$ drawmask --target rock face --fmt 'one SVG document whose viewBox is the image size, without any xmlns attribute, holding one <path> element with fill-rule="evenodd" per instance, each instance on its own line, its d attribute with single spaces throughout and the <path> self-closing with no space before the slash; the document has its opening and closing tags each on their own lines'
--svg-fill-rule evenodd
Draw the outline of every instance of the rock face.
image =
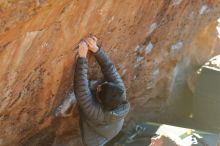
<svg viewBox="0 0 220 146">
<path fill-rule="evenodd" d="M 212 56 L 219 52 L 218 47 L 215 46 L 218 42 L 215 29 L 216 25 L 216 21 L 220 12 L 220 4 L 218 0 L 205 0 L 201 1 L 181 0 L 127 0 L 123 1 L 117 0 L 94 0 L 88 1 L 76 0 L 0 0 L 0 87 L 0 146 L 27 145 L 64 145 L 60 137 L 64 139 L 77 139 L 74 135 L 79 135 L 78 116 L 77 110 L 74 110 L 73 117 L 62 119 L 53 117 L 53 112 L 56 108 L 69 93 L 72 89 L 73 70 L 75 64 L 76 46 L 80 39 L 90 34 L 94 34 L 101 40 L 102 44 L 114 62 L 125 82 L 128 92 L 128 96 L 132 103 L 132 110 L 127 119 L 144 118 L 150 118 L 154 117 L 155 113 L 159 112 L 165 103 L 175 103 L 182 91 L 182 88 L 186 86 L 193 91 L 193 84 L 190 79 L 194 71 L 203 63 Z M 91 80 L 101 77 L 100 73 L 97 74 L 97 63 L 93 63 L 93 57 L 89 55 Z M 72 141 L 71 143 L 66 142 L 65 145 L 78 145 Z"/>
</svg>

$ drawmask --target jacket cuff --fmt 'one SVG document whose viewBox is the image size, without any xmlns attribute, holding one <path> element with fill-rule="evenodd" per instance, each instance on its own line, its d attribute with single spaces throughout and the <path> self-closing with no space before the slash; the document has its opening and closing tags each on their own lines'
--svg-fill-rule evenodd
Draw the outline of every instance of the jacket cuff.
<svg viewBox="0 0 220 146">
<path fill-rule="evenodd" d="M 98 51 L 94 53 L 94 56 L 100 56 L 100 53 L 101 55 L 103 51 L 103 47 L 102 49 L 100 46 Z"/>
<path fill-rule="evenodd" d="M 87 63 L 88 61 L 88 59 L 84 57 L 78 57 L 78 62 L 81 63 Z"/>
</svg>

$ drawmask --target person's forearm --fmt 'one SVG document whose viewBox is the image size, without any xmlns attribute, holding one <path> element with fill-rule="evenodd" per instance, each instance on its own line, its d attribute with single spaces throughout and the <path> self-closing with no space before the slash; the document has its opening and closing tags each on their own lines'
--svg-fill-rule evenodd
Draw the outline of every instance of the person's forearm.
<svg viewBox="0 0 220 146">
<path fill-rule="evenodd" d="M 121 78 L 121 77 L 117 71 L 117 70 L 109 57 L 104 51 L 101 47 L 95 54 L 94 53 L 96 59 L 101 67 L 101 69 L 104 75 L 105 79 L 106 80 L 110 82 L 112 82 L 122 87 L 122 88 L 125 92 L 124 91 L 124 96 L 126 99 L 126 91 L 125 86 L 122 79 Z"/>
<path fill-rule="evenodd" d="M 101 110 L 101 108 L 94 100 L 91 92 L 89 88 L 88 75 L 88 62 L 87 58 L 79 57 L 77 61 L 74 78 L 74 89 L 76 96 L 77 101 L 79 102 L 79 106 L 80 108 L 83 112 L 89 119 L 98 120 L 103 120 L 103 114 Z"/>
<path fill-rule="evenodd" d="M 118 72 L 117 71 L 117 70 L 109 57 L 101 47 L 94 55 L 96 59 L 101 67 L 101 69 L 104 75 L 106 80 L 113 82 L 118 83 L 124 82 L 121 79 L 121 78 Z"/>
<path fill-rule="evenodd" d="M 113 64 L 111 60 L 107 54 L 105 52 L 103 48 L 99 47 L 99 50 L 98 48 L 97 52 L 94 53 L 94 55 L 102 70 L 102 71 L 106 72 L 104 71 L 108 70 L 108 68 L 110 68 Z"/>
<path fill-rule="evenodd" d="M 88 63 L 87 58 L 81 57 L 80 56 L 77 60 L 76 65 L 74 77 L 74 87 L 76 95 L 79 100 L 85 100 L 80 98 L 82 98 L 82 92 L 86 92 L 89 88 L 88 83 Z"/>
</svg>

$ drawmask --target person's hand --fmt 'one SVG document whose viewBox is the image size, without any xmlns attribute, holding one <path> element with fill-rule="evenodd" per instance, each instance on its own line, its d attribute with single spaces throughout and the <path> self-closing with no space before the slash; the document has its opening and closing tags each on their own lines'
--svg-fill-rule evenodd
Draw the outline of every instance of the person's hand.
<svg viewBox="0 0 220 146">
<path fill-rule="evenodd" d="M 158 137 L 153 137 L 151 138 L 151 142 L 150 146 L 163 146 L 163 142 L 161 138 L 161 136 L 156 136 Z"/>
<path fill-rule="evenodd" d="M 85 39 L 85 40 L 89 47 L 89 50 L 93 52 L 94 53 L 96 53 L 99 49 L 98 45 L 97 44 L 97 38 L 93 36 L 91 37 L 89 37 Z"/>
<path fill-rule="evenodd" d="M 80 57 L 85 57 L 86 58 L 88 51 L 88 47 L 85 41 L 81 41 L 79 44 L 79 48 L 78 52 Z"/>
<path fill-rule="evenodd" d="M 162 135 L 154 137 L 151 138 L 151 142 L 150 146 L 181 146 L 182 145 L 180 141 L 178 145 L 177 143 L 177 140 L 173 141 L 175 140 L 173 140 L 169 137 Z"/>
</svg>

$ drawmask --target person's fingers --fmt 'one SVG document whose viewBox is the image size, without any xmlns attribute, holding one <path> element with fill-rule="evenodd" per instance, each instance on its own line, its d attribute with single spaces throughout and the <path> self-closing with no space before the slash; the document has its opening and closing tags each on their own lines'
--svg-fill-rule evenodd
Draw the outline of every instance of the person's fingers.
<svg viewBox="0 0 220 146">
<path fill-rule="evenodd" d="M 85 40 L 88 45 L 90 44 L 90 42 L 89 38 L 86 38 Z"/>
<path fill-rule="evenodd" d="M 88 47 L 85 41 L 81 41 L 79 44 L 79 51 L 82 52 L 83 51 L 84 52 L 88 50 Z"/>
<path fill-rule="evenodd" d="M 81 46 L 83 45 L 84 41 L 80 41 L 78 45 Z"/>
<path fill-rule="evenodd" d="M 89 38 L 86 38 L 85 41 L 88 45 L 89 42 Z"/>
<path fill-rule="evenodd" d="M 91 42 L 95 41 L 91 38 L 88 38 L 89 43 L 90 42 Z"/>
<path fill-rule="evenodd" d="M 84 43 L 82 45 L 84 49 L 85 47 L 85 49 L 89 47 L 86 45 L 88 44 Z"/>
<path fill-rule="evenodd" d="M 90 37 L 95 41 L 97 42 L 98 39 L 94 36 Z"/>
<path fill-rule="evenodd" d="M 82 48 L 82 44 L 79 43 L 78 48 L 81 49 Z"/>
<path fill-rule="evenodd" d="M 86 41 L 82 40 L 84 41 L 81 42 L 83 47 L 88 47 Z"/>
<path fill-rule="evenodd" d="M 150 146 L 155 146 L 155 141 L 151 141 Z"/>
<path fill-rule="evenodd" d="M 149 146 L 161 146 L 161 136 L 155 136 L 151 138 L 151 145 Z"/>
<path fill-rule="evenodd" d="M 155 136 L 151 137 L 151 140 L 155 140 L 158 139 L 158 136 Z"/>
<path fill-rule="evenodd" d="M 93 45 L 93 40 L 91 38 L 87 38 L 86 41 L 86 42 L 91 48 Z"/>
<path fill-rule="evenodd" d="M 163 140 L 161 139 L 156 139 L 155 144 L 157 146 L 162 146 L 163 144 Z"/>
<path fill-rule="evenodd" d="M 81 40 L 81 44 L 85 46 L 86 44 L 87 43 L 83 40 L 82 42 Z"/>
</svg>

